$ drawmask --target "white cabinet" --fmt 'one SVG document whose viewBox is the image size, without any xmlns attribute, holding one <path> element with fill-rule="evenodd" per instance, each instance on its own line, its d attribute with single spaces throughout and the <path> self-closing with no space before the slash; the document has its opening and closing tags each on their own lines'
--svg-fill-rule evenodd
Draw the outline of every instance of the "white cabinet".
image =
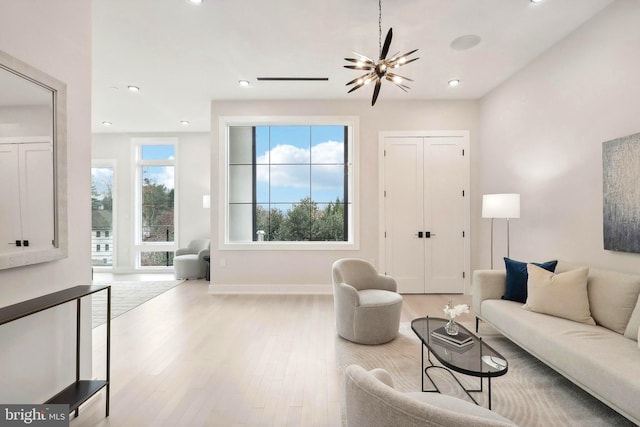
<svg viewBox="0 0 640 427">
<path fill-rule="evenodd" d="M 4 253 L 37 249 L 53 248 L 54 232 L 53 168 L 53 157 L 52 142 L 42 138 L 12 138 L 10 142 L 0 140 L 0 253 Z"/>
</svg>

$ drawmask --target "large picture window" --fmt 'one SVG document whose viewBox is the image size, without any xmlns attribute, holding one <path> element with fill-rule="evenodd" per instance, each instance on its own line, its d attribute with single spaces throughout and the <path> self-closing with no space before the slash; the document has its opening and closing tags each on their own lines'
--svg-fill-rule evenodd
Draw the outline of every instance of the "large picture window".
<svg viewBox="0 0 640 427">
<path fill-rule="evenodd" d="M 344 245 L 353 243 L 353 175 L 352 170 L 353 146 L 353 127 L 352 123 L 308 124 L 262 124 L 227 125 L 227 210 L 227 243 L 263 243 L 267 245 L 304 242 L 316 247 L 327 242 Z"/>
</svg>

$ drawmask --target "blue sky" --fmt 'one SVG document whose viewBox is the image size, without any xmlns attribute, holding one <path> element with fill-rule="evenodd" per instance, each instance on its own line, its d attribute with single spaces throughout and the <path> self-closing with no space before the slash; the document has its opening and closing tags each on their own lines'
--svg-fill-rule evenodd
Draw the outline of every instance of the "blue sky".
<svg viewBox="0 0 640 427">
<path fill-rule="evenodd" d="M 257 196 L 257 202 L 263 204 L 270 203 L 284 203 L 283 209 L 307 196 L 319 203 L 332 202 L 337 198 L 344 199 L 344 126 L 258 126 L 256 130 Z"/>
</svg>

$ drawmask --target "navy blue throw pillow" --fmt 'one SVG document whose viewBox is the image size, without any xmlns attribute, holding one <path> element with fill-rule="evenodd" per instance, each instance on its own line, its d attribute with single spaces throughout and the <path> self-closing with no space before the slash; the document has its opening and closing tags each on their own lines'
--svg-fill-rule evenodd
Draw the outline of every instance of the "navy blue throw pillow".
<svg viewBox="0 0 640 427">
<path fill-rule="evenodd" d="M 527 265 L 529 263 L 517 261 L 504 257 L 506 272 L 506 289 L 505 293 L 502 297 L 502 299 L 525 303 L 527 298 L 527 282 L 528 280 Z M 531 263 L 553 273 L 557 265 L 557 260 L 555 260 L 542 263 Z"/>
</svg>

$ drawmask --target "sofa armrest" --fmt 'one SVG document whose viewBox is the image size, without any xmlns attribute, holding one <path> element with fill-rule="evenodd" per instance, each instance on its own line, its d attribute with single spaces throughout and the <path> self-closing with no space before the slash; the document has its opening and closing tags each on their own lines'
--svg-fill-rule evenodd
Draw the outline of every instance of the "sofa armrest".
<svg viewBox="0 0 640 427">
<path fill-rule="evenodd" d="M 505 292 L 506 288 L 506 272 L 502 270 L 477 270 L 473 272 L 472 281 L 472 304 L 474 312 L 477 317 L 482 317 L 481 308 L 482 301 L 489 299 L 501 299 Z"/>
</svg>

